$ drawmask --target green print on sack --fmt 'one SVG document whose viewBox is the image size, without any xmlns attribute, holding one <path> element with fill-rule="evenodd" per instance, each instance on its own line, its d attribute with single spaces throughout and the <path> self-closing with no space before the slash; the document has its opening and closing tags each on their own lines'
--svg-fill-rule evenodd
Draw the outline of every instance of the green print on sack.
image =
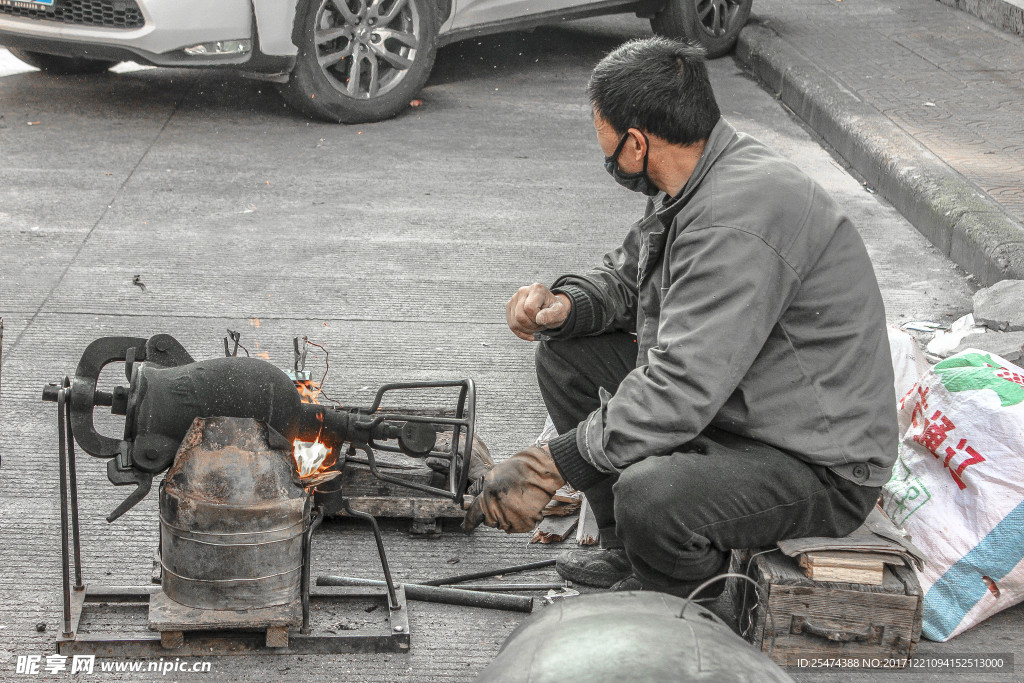
<svg viewBox="0 0 1024 683">
<path fill-rule="evenodd" d="M 970 353 L 942 361 L 934 366 L 934 370 L 939 376 L 946 389 L 951 392 L 989 389 L 996 393 L 1003 407 L 1013 406 L 1024 402 L 1024 378 L 999 365 L 988 354 Z"/>
</svg>

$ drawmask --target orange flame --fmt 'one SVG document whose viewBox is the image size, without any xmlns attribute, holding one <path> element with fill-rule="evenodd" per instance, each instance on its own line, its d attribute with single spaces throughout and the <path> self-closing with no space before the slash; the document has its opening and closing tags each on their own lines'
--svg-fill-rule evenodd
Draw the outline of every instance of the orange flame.
<svg viewBox="0 0 1024 683">
<path fill-rule="evenodd" d="M 293 455 L 300 478 L 306 479 L 319 475 L 331 469 L 338 460 L 333 454 L 333 448 L 326 446 L 318 440 L 311 442 L 307 442 L 297 439 L 293 440 Z"/>
<path fill-rule="evenodd" d="M 319 390 L 319 385 L 312 380 L 295 380 L 296 389 L 300 396 L 301 402 L 311 404 L 319 404 L 318 398 Z"/>
</svg>

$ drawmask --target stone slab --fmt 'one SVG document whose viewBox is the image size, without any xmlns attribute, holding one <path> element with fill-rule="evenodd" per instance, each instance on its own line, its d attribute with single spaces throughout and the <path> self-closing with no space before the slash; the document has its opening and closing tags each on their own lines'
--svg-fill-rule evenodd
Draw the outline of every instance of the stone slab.
<svg viewBox="0 0 1024 683">
<path fill-rule="evenodd" d="M 1019 331 L 1024 330 L 1024 280 L 1004 280 L 975 293 L 973 298 L 975 320 L 989 328 L 1001 331 Z"/>
<path fill-rule="evenodd" d="M 1024 332 L 1002 332 L 991 331 L 980 334 L 973 334 L 968 336 L 954 349 L 950 355 L 972 348 L 995 354 L 1012 363 L 1019 364 L 1024 356 Z"/>
</svg>

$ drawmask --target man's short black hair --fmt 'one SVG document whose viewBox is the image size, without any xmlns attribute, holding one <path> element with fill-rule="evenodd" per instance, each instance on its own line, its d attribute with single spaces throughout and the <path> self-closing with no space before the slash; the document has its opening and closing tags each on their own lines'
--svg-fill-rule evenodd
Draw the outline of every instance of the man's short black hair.
<svg viewBox="0 0 1024 683">
<path fill-rule="evenodd" d="M 688 145 L 707 139 L 721 115 L 709 80 L 702 48 L 667 38 L 654 37 L 630 41 L 618 47 L 598 63 L 594 69 L 588 87 L 588 94 L 594 108 L 618 133 L 623 134 L 630 128 L 637 128 L 653 134 L 673 144 Z"/>
</svg>

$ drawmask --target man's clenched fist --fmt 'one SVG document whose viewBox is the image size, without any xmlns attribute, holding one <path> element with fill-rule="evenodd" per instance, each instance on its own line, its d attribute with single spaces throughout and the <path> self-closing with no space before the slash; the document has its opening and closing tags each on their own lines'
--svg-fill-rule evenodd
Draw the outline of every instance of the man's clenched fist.
<svg viewBox="0 0 1024 683">
<path fill-rule="evenodd" d="M 495 466 L 479 483 L 480 490 L 468 510 L 462 526 L 464 531 L 471 531 L 480 524 L 502 529 L 508 533 L 521 533 L 533 530 L 543 518 L 542 511 L 558 489 L 565 484 L 547 447 L 530 446 Z"/>
<path fill-rule="evenodd" d="M 534 340 L 534 333 L 540 330 L 560 327 L 567 320 L 571 307 L 571 300 L 565 294 L 554 294 L 543 284 L 535 283 L 520 288 L 508 302 L 506 308 L 507 321 L 510 328 L 518 337 L 530 341 Z"/>
</svg>

